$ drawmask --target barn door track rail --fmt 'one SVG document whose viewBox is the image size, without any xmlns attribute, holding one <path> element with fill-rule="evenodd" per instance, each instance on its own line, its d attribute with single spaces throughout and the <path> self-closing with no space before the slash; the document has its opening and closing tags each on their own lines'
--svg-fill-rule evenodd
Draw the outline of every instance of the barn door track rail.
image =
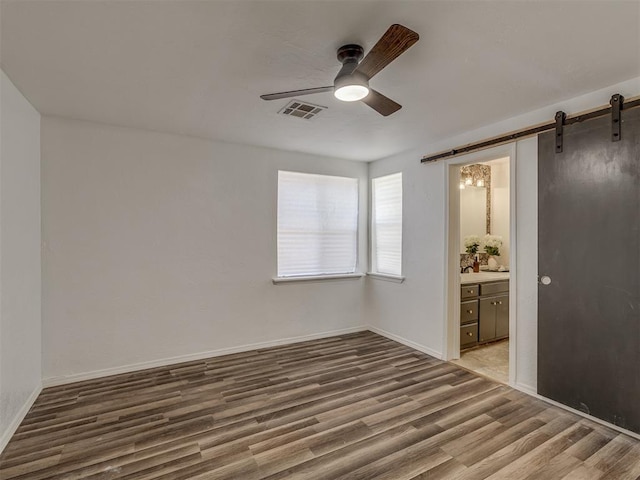
<svg viewBox="0 0 640 480">
<path fill-rule="evenodd" d="M 556 131 L 556 153 L 561 153 L 563 149 L 563 127 L 603 116 L 611 115 L 611 137 L 612 141 L 619 141 L 622 136 L 622 112 L 640 106 L 640 96 L 625 100 L 621 94 L 614 94 L 611 98 L 609 104 L 595 109 L 568 116 L 562 111 L 557 112 L 553 121 L 548 122 L 524 128 L 484 140 L 422 157 L 421 163 L 430 163 L 449 158 L 457 157 L 461 155 L 512 142 L 516 140 L 537 135 L 544 132 L 554 130 Z"/>
</svg>

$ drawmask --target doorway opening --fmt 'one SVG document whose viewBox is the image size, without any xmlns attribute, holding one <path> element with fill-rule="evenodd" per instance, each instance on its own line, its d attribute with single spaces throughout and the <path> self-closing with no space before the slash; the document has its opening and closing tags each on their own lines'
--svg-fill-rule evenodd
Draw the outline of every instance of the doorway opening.
<svg viewBox="0 0 640 480">
<path fill-rule="evenodd" d="M 510 301 L 515 289 L 514 265 L 515 227 L 512 212 L 514 208 L 515 154 L 513 146 L 508 146 L 467 156 L 449 164 L 448 249 L 447 342 L 447 359 L 457 365 L 502 383 L 513 384 L 515 380 L 515 343 L 511 340 L 515 333 L 515 301 Z"/>
</svg>

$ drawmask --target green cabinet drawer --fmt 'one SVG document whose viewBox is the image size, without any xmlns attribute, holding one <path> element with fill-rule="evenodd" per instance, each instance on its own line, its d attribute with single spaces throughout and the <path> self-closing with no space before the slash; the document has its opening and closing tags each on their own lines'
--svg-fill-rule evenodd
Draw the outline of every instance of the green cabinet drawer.
<svg viewBox="0 0 640 480">
<path fill-rule="evenodd" d="M 466 324 L 470 323 L 477 322 L 478 318 L 478 300 L 474 300 L 468 301 L 461 302 L 460 317 L 460 324 Z"/>
<path fill-rule="evenodd" d="M 461 288 L 461 299 L 473 298 L 478 296 L 479 294 L 479 285 L 477 284 L 472 284 L 470 285 L 462 285 Z"/>
<path fill-rule="evenodd" d="M 472 323 L 474 324 L 464 325 L 460 327 L 460 347 L 465 348 L 473 346 L 477 344 L 478 338 L 478 323 Z"/>
<path fill-rule="evenodd" d="M 509 281 L 500 281 L 498 282 L 484 283 L 480 285 L 480 295 L 484 296 L 489 295 L 493 295 L 508 292 L 509 290 Z"/>
</svg>

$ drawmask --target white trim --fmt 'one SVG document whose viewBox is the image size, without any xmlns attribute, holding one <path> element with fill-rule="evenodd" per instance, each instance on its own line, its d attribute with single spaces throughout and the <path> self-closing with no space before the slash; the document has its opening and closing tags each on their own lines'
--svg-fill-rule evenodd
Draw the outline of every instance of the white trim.
<svg viewBox="0 0 640 480">
<path fill-rule="evenodd" d="M 375 193 L 374 182 L 379 179 L 395 175 L 400 175 L 400 184 L 402 193 L 401 198 L 401 239 L 400 252 L 401 256 L 400 261 L 400 273 L 403 273 L 404 244 L 403 240 L 404 228 L 404 178 L 402 170 L 369 178 L 369 224 L 369 243 L 368 247 L 369 259 L 371 270 L 367 275 L 380 275 L 379 279 L 383 280 L 396 281 L 396 283 L 402 283 L 405 277 L 401 275 L 385 274 L 374 272 L 377 270 L 376 251 L 376 226 L 374 221 L 375 211 Z M 389 278 L 382 278 L 384 276 Z M 396 279 L 402 279 L 399 281 Z"/>
<path fill-rule="evenodd" d="M 640 440 L 640 434 L 630 431 L 593 416 L 543 396 L 537 393 L 532 387 L 521 384 L 514 384 L 513 388 L 540 400 L 590 420 L 617 431 L 636 439 Z"/>
<path fill-rule="evenodd" d="M 451 159 L 446 161 L 445 180 L 445 279 L 443 345 L 444 347 L 443 360 L 460 359 L 459 334 L 460 300 L 459 249 L 459 175 L 458 167 L 464 165 L 485 162 L 509 156 L 510 213 L 510 290 L 509 361 L 509 384 L 512 385 L 517 377 L 517 372 L 515 363 L 516 355 L 516 289 L 516 240 L 515 236 L 516 222 L 516 208 L 515 204 L 516 186 L 516 178 L 515 173 L 517 143 L 513 142 Z"/>
<path fill-rule="evenodd" d="M 352 273 L 350 274 L 319 275 L 305 276 L 279 277 L 273 277 L 272 280 L 273 284 L 287 283 L 302 282 L 311 282 L 333 280 L 355 279 L 359 279 L 365 275 L 364 273 Z"/>
<path fill-rule="evenodd" d="M 374 272 L 367 272 L 367 276 L 372 278 L 373 279 L 381 280 L 398 283 L 403 283 L 405 279 L 405 277 L 403 276 L 399 276 L 390 274 L 386 274 Z"/>
<path fill-rule="evenodd" d="M 535 388 L 531 386 L 523 384 L 518 383 L 514 385 L 513 384 L 513 388 L 529 395 L 536 397 L 542 398 L 537 392 Z"/>
<path fill-rule="evenodd" d="M 517 161 L 517 143 L 511 143 L 511 151 L 509 161 L 509 219 L 510 223 L 509 228 L 509 241 L 510 245 L 509 266 L 510 275 L 509 276 L 509 358 L 508 373 L 509 385 L 514 385 L 517 380 L 517 371 L 518 367 L 517 358 L 517 291 L 517 252 L 518 248 L 517 233 L 517 204 L 516 200 L 517 188 L 517 173 L 516 169 Z"/>
<path fill-rule="evenodd" d="M 43 379 L 43 388 L 62 385 L 76 382 L 95 379 L 108 376 L 170 365 L 231 354 L 284 345 L 306 341 L 359 332 L 368 330 L 368 326 L 358 326 L 348 328 L 301 336 L 287 338 L 214 350 L 172 357 L 122 366 L 74 374 Z"/>
<path fill-rule="evenodd" d="M 42 385 L 38 385 L 27 399 L 22 407 L 14 417 L 0 438 L 0 452 L 1 454 L 18 428 L 41 392 L 43 387 Z"/>
<path fill-rule="evenodd" d="M 391 333 L 377 327 L 372 326 L 368 326 L 367 329 L 372 332 L 388 338 L 409 347 L 427 354 L 434 357 L 438 359 L 442 359 L 442 353 L 422 345 L 406 339 L 405 338 Z"/>
<path fill-rule="evenodd" d="M 460 309 L 459 241 L 460 215 L 460 203 L 459 186 L 460 172 L 457 166 L 458 162 L 452 162 L 456 165 L 447 164 L 445 171 L 445 195 L 444 216 L 445 220 L 444 239 L 445 250 L 444 255 L 444 323 L 442 336 L 443 354 L 443 359 L 448 361 L 460 358 L 460 331 L 459 327 Z"/>
</svg>

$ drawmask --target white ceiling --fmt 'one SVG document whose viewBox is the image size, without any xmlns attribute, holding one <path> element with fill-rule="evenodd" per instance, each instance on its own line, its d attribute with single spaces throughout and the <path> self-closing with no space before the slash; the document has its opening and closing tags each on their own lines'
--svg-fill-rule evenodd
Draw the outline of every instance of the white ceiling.
<svg viewBox="0 0 640 480">
<path fill-rule="evenodd" d="M 241 143 L 369 161 L 424 145 L 481 126 L 640 75 L 640 1 L 441 1 L 270 1 L 152 1 L 2 0 L 0 66 L 41 113 Z M 420 33 L 421 40 L 371 81 L 372 86 L 403 105 L 403 109 L 386 119 L 361 103 L 343 104 L 327 92 L 301 98 L 330 108 L 311 121 L 276 115 L 288 100 L 262 101 L 259 94 L 330 85 L 340 66 L 335 57 L 336 48 L 346 43 L 360 43 L 368 51 L 391 23 L 401 23 Z"/>
</svg>

